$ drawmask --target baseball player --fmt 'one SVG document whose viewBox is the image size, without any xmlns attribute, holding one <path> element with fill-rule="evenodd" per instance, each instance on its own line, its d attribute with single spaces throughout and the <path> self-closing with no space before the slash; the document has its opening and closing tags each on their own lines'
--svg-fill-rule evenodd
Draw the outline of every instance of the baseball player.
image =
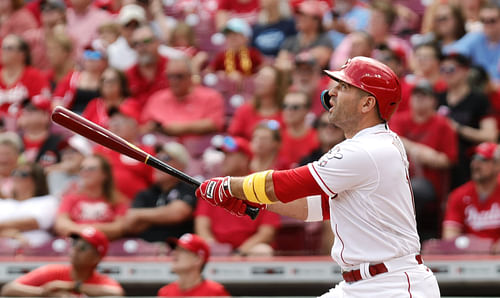
<svg viewBox="0 0 500 298">
<path fill-rule="evenodd" d="M 425 266 L 419 253 L 420 245 L 416 224 L 406 153 L 399 137 L 388 128 L 387 122 L 396 109 L 401 97 L 401 87 L 396 75 L 385 65 L 371 58 L 357 57 L 347 61 L 339 71 L 324 71 L 328 76 L 337 82 L 336 86 L 322 94 L 322 103 L 329 112 L 330 122 L 343 129 L 346 140 L 335 146 L 317 161 L 291 170 L 258 172 L 245 177 L 219 177 L 204 181 L 195 193 L 213 205 L 223 207 L 235 215 L 242 216 L 245 208 L 244 201 L 267 205 L 268 209 L 277 213 L 309 221 L 330 220 L 335 239 L 331 252 L 332 258 L 341 266 L 343 281 L 321 297 L 440 297 L 438 285 L 433 273 Z"/>
</svg>

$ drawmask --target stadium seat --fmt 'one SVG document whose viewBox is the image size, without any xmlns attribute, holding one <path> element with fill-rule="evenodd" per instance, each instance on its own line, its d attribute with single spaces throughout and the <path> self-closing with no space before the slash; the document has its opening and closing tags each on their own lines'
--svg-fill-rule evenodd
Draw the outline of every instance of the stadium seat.
<svg viewBox="0 0 500 298">
<path fill-rule="evenodd" d="M 493 242 L 493 239 L 481 238 L 474 236 L 470 235 L 468 236 L 460 236 L 453 239 L 448 240 L 436 239 L 430 239 L 423 242 L 422 247 L 422 253 L 425 254 L 490 254 Z"/>
</svg>

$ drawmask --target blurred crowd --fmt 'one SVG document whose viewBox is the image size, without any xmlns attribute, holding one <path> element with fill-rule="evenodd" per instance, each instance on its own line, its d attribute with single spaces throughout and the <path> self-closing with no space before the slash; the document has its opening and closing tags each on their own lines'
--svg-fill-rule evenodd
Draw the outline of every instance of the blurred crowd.
<svg viewBox="0 0 500 298">
<path fill-rule="evenodd" d="M 333 240 L 327 224 L 300 222 L 263 210 L 256 220 L 235 217 L 225 211 L 196 200 L 193 188 L 164 173 L 100 145 L 95 144 L 51 122 L 51 111 L 59 104 L 108 129 L 134 145 L 198 179 L 229 175 L 239 176 L 268 169 L 288 169 L 314 161 L 344 139 L 343 131 L 328 122 L 328 116 L 319 99 L 321 92 L 337 83 L 322 75 L 322 69 L 338 69 L 352 56 L 370 56 L 388 65 L 399 76 L 403 91 L 401 104 L 388 125 L 402 137 L 408 157 L 419 233 L 423 242 L 429 239 L 453 240 L 463 235 L 489 241 L 494 250 L 500 237 L 500 151 L 497 146 L 500 123 L 500 1 L 468 0 L 407 1 L 403 0 L 26 0 L 0 0 L 0 247 L 3 254 L 57 255 L 66 252 L 64 238 L 81 232 L 90 226 L 104 233 L 111 241 L 109 255 L 164 254 L 164 239 L 194 232 L 208 242 L 214 255 L 280 255 L 328 254 Z"/>
</svg>

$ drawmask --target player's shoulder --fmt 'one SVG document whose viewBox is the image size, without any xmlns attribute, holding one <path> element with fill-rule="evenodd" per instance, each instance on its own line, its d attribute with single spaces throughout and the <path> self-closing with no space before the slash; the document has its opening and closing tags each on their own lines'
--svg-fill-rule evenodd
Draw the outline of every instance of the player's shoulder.
<svg viewBox="0 0 500 298">
<path fill-rule="evenodd" d="M 71 269 L 69 265 L 67 264 L 48 264 L 35 269 L 38 273 L 47 275 L 50 274 L 60 274 L 69 273 Z"/>
<path fill-rule="evenodd" d="M 217 295 L 226 294 L 227 292 L 223 285 L 215 281 L 209 280 L 204 280 L 204 282 L 202 286 L 207 292 L 207 294 L 213 295 Z"/>
</svg>

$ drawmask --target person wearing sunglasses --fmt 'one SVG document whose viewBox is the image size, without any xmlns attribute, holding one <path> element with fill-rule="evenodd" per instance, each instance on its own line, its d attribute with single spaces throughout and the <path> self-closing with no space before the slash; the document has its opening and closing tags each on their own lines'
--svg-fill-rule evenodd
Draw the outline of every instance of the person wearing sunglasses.
<svg viewBox="0 0 500 298">
<path fill-rule="evenodd" d="M 482 24 L 482 30 L 477 32 L 472 32 L 468 34 L 449 49 L 448 53 L 457 52 L 469 57 L 472 63 L 483 67 L 488 73 L 495 84 L 500 84 L 500 78 L 500 5 L 494 1 L 485 1 L 479 11 L 479 19 Z"/>
<path fill-rule="evenodd" d="M 71 234 L 72 244 L 69 255 L 70 264 L 50 264 L 39 267 L 21 276 L 15 280 L 6 284 L 2 289 L 1 296 L 42 297 L 75 297 L 82 296 L 86 297 L 91 296 L 124 296 L 124 291 L 120 284 L 109 276 L 99 273 L 96 269 L 98 265 L 106 255 L 109 245 L 108 240 L 104 233 L 92 227 L 87 227 L 78 233 Z"/>
<path fill-rule="evenodd" d="M 469 236 L 473 236 L 494 241 L 500 240 L 500 214 L 499 210 L 500 200 L 500 187 L 498 177 L 500 173 L 500 152 L 498 144 L 490 142 L 484 142 L 475 147 L 473 156 L 470 164 L 471 170 L 470 180 L 465 184 L 456 189 L 449 195 L 446 208 L 443 224 L 442 238 L 446 240 L 455 238 L 462 235 Z M 499 241 L 492 248 L 496 247 L 498 253 Z"/>
<path fill-rule="evenodd" d="M 11 174 L 13 183 L 13 196 L 0 200 L 0 238 L 14 238 L 19 246 L 26 246 L 37 247 L 46 243 L 52 239 L 51 229 L 55 219 L 55 211 L 57 210 L 58 200 L 49 194 L 45 174 L 43 168 L 39 165 L 35 163 L 26 163 L 18 166 Z"/>
<path fill-rule="evenodd" d="M 474 146 L 482 142 L 495 142 L 498 136 L 498 132 L 496 120 L 491 113 L 491 104 L 487 97 L 484 93 L 468 83 L 470 66 L 471 62 L 469 58 L 459 53 L 449 53 L 442 59 L 440 70 L 443 77 L 446 82 L 448 87 L 446 91 L 438 94 L 438 112 L 448 117 L 459 138 L 458 148 L 459 150 L 458 163 L 453 167 L 451 185 L 452 189 L 461 185 L 467 181 L 470 176 L 470 153 Z"/>
<path fill-rule="evenodd" d="M 303 158 L 319 146 L 319 143 L 316 129 L 309 124 L 307 117 L 311 111 L 311 100 L 307 94 L 299 91 L 290 91 L 284 96 L 283 107 L 283 118 L 285 126 L 282 132 L 282 143 L 279 155 L 287 162 L 289 168 L 295 167 L 300 161 Z"/>
<path fill-rule="evenodd" d="M 151 186 L 143 190 L 136 195 L 128 212 L 125 217 L 123 229 L 127 235 L 133 235 L 150 242 L 162 242 L 169 237 L 179 237 L 186 233 L 192 233 L 194 229 L 193 224 L 193 212 L 197 202 L 193 187 L 186 184 L 171 175 L 158 170 L 154 170 L 153 177 L 154 182 Z M 191 160 L 191 157 L 185 147 L 179 143 L 173 142 L 168 142 L 164 144 L 156 155 L 159 159 L 167 163 L 178 170 L 185 171 Z"/>
</svg>

